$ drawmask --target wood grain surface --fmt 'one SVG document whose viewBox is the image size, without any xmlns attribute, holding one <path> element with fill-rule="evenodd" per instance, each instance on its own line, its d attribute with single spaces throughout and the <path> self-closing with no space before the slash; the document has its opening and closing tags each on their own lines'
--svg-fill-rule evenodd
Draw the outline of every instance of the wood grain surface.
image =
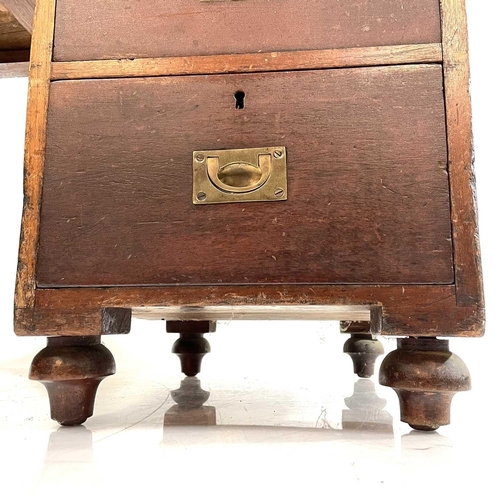
<svg viewBox="0 0 500 500">
<path fill-rule="evenodd" d="M 121 77 L 230 73 L 314 69 L 330 69 L 330 68 L 442 62 L 442 44 L 433 44 L 385 46 L 336 49 L 244 54 L 158 58 L 82 61 L 56 62 L 52 64 L 51 80 Z"/>
<path fill-rule="evenodd" d="M 444 76 L 448 138 L 450 186 L 452 199 L 452 216 L 454 240 L 454 257 L 458 305 L 470 306 L 474 305 L 484 310 L 483 286 L 479 242 L 476 199 L 476 192 L 473 157 L 471 106 L 469 91 L 469 82 L 470 74 L 469 67 L 465 0 L 442 0 L 442 7 Z"/>
<path fill-rule="evenodd" d="M 24 198 L 17 273 L 16 278 L 15 307 L 20 309 L 33 307 L 35 298 L 35 273 L 39 231 L 40 211 L 45 155 L 47 112 L 49 96 L 50 63 L 52 54 L 55 5 L 55 0 L 44 0 L 36 4 L 33 36 L 34 40 L 31 49 L 27 112 L 25 152 L 24 163 L 24 181 L 23 186 Z"/>
<path fill-rule="evenodd" d="M 120 308 L 104 308 L 99 306 L 93 309 L 87 306 L 82 308 L 74 306 L 63 310 L 53 309 L 25 308 L 15 310 L 15 331 L 18 336 L 82 336 L 124 334 L 130 333 L 131 323 L 131 310 Z"/>
<path fill-rule="evenodd" d="M 176 77 L 54 82 L 51 87 L 37 282 L 40 287 L 176 284 L 287 283 L 453 283 L 449 195 L 441 65 L 409 66 L 241 75 Z M 288 147 L 288 202 L 195 206 L 191 203 L 193 150 L 225 149 L 268 146 L 276 143 Z M 243 90 L 247 96 L 244 110 L 235 110 L 234 91 Z"/>
<path fill-rule="evenodd" d="M 399 286 L 377 285 L 280 285 L 231 286 L 188 286 L 75 288 L 38 289 L 36 302 L 37 314 L 44 317 L 61 317 L 58 322 L 64 322 L 65 315 L 71 316 L 74 309 L 96 307 L 131 308 L 182 308 L 185 320 L 190 310 L 194 319 L 199 318 L 205 307 L 232 306 L 241 314 L 245 308 L 309 306 L 333 306 L 341 311 L 346 306 L 360 307 L 364 305 L 372 306 L 372 329 L 384 335 L 434 336 L 463 336 L 478 337 L 484 333 L 484 317 L 481 310 L 476 307 L 457 307 L 454 285 L 407 285 Z M 357 316 L 352 313 L 339 316 L 338 320 Z M 169 316 L 164 309 L 165 318 L 176 318 L 175 312 Z M 149 318 L 158 318 L 154 312 Z"/>
<path fill-rule="evenodd" d="M 158 57 L 339 48 L 386 45 L 437 43 L 441 42 L 439 10 L 439 0 L 309 0 L 286 0 L 276 1 L 262 0 L 224 1 L 178 0 L 173 1 L 151 0 L 140 2 L 133 0 L 91 0 L 58 0 L 55 37 L 54 61 Z"/>
</svg>

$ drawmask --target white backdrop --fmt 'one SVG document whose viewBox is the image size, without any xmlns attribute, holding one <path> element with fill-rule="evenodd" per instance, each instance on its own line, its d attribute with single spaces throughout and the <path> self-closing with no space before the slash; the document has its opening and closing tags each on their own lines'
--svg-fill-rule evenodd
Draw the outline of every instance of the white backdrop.
<svg viewBox="0 0 500 500">
<path fill-rule="evenodd" d="M 0 497 L 21 498 L 21 491 L 29 492 L 29 498 L 61 498 L 71 492 L 71 498 L 104 498 L 108 493 L 129 498 L 133 492 L 141 498 L 167 493 L 194 496 L 199 493 L 221 498 L 302 498 L 344 492 L 352 496 L 352 486 L 367 485 L 370 498 L 378 498 L 379 488 L 392 484 L 399 499 L 403 490 L 406 498 L 438 497 L 438 491 L 461 498 L 498 491 L 496 462 L 491 458 L 500 446 L 497 429 L 498 411 L 496 379 L 500 333 L 494 313 L 500 301 L 499 285 L 499 156 L 498 27 L 500 8 L 495 0 L 468 0 L 472 81 L 471 85 L 481 243 L 487 310 L 486 336 L 481 339 L 452 339 L 451 348 L 465 360 L 473 375 L 473 392 L 455 397 L 452 408 L 452 425 L 441 429 L 437 435 L 408 434 L 410 428 L 400 425 L 399 436 L 355 433 L 316 433 L 324 417 L 325 424 L 339 429 L 344 396 L 351 394 L 353 381 L 349 358 L 340 354 L 344 340 L 335 324 L 316 322 L 235 322 L 223 324 L 210 337 L 213 353 L 205 358 L 202 376 L 203 388 L 212 390 L 211 402 L 217 407 L 218 416 L 246 426 L 233 432 L 223 425 L 218 432 L 162 430 L 169 389 L 176 388 L 181 377 L 177 360 L 169 353 L 174 338 L 164 333 L 164 322 L 134 321 L 131 335 L 105 338 L 116 359 L 119 373 L 104 382 L 98 396 L 96 415 L 82 428 L 62 431 L 48 417 L 48 403 L 42 385 L 26 380 L 30 360 L 45 344 L 45 338 L 15 338 L 12 327 L 13 296 L 22 202 L 22 171 L 27 79 L 0 80 L 0 200 L 2 217 L 0 247 L 0 464 L 2 475 Z M 322 404 L 327 393 L 337 404 L 327 417 Z M 311 430 L 294 428 L 295 416 L 313 424 Z M 393 410 L 397 404 L 394 392 L 380 392 Z"/>
</svg>

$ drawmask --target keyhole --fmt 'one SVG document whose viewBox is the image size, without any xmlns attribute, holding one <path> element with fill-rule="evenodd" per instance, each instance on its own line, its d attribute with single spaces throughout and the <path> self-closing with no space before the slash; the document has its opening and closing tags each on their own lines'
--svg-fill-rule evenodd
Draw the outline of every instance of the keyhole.
<svg viewBox="0 0 500 500">
<path fill-rule="evenodd" d="M 244 109 L 244 105 L 245 93 L 242 91 L 237 91 L 234 95 L 234 96 L 236 103 L 235 105 L 236 109 Z"/>
</svg>

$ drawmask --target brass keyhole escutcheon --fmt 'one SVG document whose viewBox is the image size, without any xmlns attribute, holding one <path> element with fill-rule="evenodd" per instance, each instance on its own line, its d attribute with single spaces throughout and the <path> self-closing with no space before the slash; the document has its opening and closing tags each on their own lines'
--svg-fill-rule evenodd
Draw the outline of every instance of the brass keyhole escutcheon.
<svg viewBox="0 0 500 500">
<path fill-rule="evenodd" d="M 286 201 L 286 150 L 283 146 L 273 148 L 256 148 L 236 150 L 197 151 L 193 152 L 193 203 L 198 204 L 223 203 L 249 201 Z M 205 196 L 200 198 L 199 192 L 203 192 Z"/>
</svg>

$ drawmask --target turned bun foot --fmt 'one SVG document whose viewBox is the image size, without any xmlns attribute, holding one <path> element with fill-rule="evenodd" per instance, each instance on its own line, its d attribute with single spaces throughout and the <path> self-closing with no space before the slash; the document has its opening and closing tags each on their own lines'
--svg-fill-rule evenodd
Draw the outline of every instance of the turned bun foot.
<svg viewBox="0 0 500 500">
<path fill-rule="evenodd" d="M 370 322 L 359 322 L 349 321 L 347 322 L 341 322 L 341 333 L 351 333 L 351 337 L 346 341 L 343 348 L 343 352 L 349 354 L 353 363 L 354 373 L 363 378 L 370 378 L 374 373 L 374 369 L 377 358 L 385 353 L 382 343 L 378 340 L 374 339 L 370 333 Z"/>
<path fill-rule="evenodd" d="M 400 402 L 401 420 L 417 430 L 432 431 L 450 423 L 450 408 L 452 399 L 456 392 L 470 390 L 471 385 L 469 372 L 464 362 L 456 355 L 449 351 L 449 341 L 430 338 L 409 338 L 407 339 L 398 339 L 398 348 L 386 356 L 380 368 L 380 383 L 395 390 Z"/>
<path fill-rule="evenodd" d="M 93 413 L 95 398 L 98 386 L 104 378 L 115 373 L 115 364 L 114 359 L 110 351 L 100 343 L 100 337 L 55 337 L 48 339 L 48 345 L 35 356 L 30 368 L 29 379 L 40 381 L 46 388 L 48 393 L 51 411 L 51 418 L 66 426 L 78 425 L 84 423 Z"/>
<path fill-rule="evenodd" d="M 182 373 L 189 377 L 195 377 L 201 370 L 201 365 L 203 357 L 210 352 L 210 345 L 203 335 L 215 331 L 216 323 L 211 321 L 167 321 L 167 333 L 179 333 L 180 336 L 173 345 L 172 352 L 178 355 L 180 360 Z"/>
<path fill-rule="evenodd" d="M 52 382 L 50 381 L 40 381 L 46 388 L 49 396 L 51 411 L 51 418 L 64 426 L 71 426 L 83 424 L 87 419 L 93 415 L 94 402 L 98 386 L 102 379 L 96 380 L 77 380 Z"/>
</svg>

